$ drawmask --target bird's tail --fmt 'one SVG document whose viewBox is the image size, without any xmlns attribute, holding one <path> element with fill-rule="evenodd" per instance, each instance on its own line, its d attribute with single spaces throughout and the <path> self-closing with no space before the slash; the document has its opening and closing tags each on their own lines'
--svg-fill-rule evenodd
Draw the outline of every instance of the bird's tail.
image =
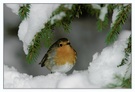
<svg viewBox="0 0 135 92">
<path fill-rule="evenodd" d="M 39 63 L 41 66 L 41 67 L 45 66 L 44 61 L 42 61 Z"/>
<path fill-rule="evenodd" d="M 40 63 L 38 64 L 41 64 L 41 67 L 45 66 L 46 57 L 44 56 Z"/>
</svg>

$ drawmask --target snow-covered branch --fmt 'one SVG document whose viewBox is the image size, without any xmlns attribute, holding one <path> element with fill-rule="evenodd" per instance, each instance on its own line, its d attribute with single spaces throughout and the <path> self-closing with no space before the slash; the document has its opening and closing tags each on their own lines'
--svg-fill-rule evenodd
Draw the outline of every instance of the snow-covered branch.
<svg viewBox="0 0 135 92">
<path fill-rule="evenodd" d="M 18 36 L 19 38 L 23 43 L 24 50 L 25 54 L 28 54 L 28 46 L 31 44 L 32 40 L 37 32 L 41 31 L 41 30 L 44 26 L 45 23 L 48 22 L 49 19 L 52 14 L 52 12 L 61 4 L 31 4 L 30 7 L 29 17 L 21 22 L 20 27 L 19 25 Z M 15 4 L 7 4 L 7 6 L 11 8 L 13 12 L 14 12 L 17 14 L 19 13 L 17 12 L 19 9 L 19 5 L 17 4 L 13 5 Z"/>
</svg>

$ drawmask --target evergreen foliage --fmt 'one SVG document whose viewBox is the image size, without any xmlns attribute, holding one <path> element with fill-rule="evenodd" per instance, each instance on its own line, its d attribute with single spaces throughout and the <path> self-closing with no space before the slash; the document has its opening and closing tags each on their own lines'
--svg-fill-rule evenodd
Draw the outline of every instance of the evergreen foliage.
<svg viewBox="0 0 135 92">
<path fill-rule="evenodd" d="M 128 63 L 128 59 L 130 54 L 131 54 L 131 43 L 132 45 L 131 40 L 131 34 L 130 37 L 129 36 L 127 46 L 124 51 L 125 52 L 125 56 L 122 60 L 120 65 L 116 66 L 119 67 L 123 66 L 123 65 Z M 124 76 L 124 78 L 120 78 L 120 76 L 116 76 L 116 78 L 120 81 L 122 81 L 122 84 L 121 85 L 111 84 L 110 83 L 110 87 L 120 87 L 127 88 L 131 88 L 131 74 L 130 77 L 127 79 L 126 80 Z M 131 63 L 129 63 L 128 66 L 127 70 L 126 69 L 125 75 L 126 77 L 127 72 L 128 72 L 130 67 L 131 67 Z"/>
<path fill-rule="evenodd" d="M 30 9 L 29 11 L 30 7 L 30 4 L 22 4 L 24 5 L 20 7 L 19 10 L 19 15 L 22 20 L 28 17 L 29 13 Z"/>
<path fill-rule="evenodd" d="M 119 80 L 117 81 L 119 82 L 123 82 L 120 84 L 118 83 L 114 84 L 110 84 L 106 87 L 112 88 L 119 87 L 127 88 L 131 88 L 131 74 L 130 76 L 127 80 L 125 77 L 126 77 L 127 71 L 128 73 L 130 66 L 131 68 L 131 61 L 128 65 L 128 67 L 126 71 L 124 76 L 125 76 L 124 78 L 120 77 L 119 75 L 115 75 L 115 79 Z M 122 65 L 129 63 L 127 62 L 129 57 L 129 56 L 131 53 L 131 43 L 132 45 L 131 40 L 131 34 L 130 37 L 129 36 L 127 46 L 124 51 L 125 52 L 125 56 L 122 60 L 120 65 L 116 66 L 119 67 L 124 66 Z"/>
<path fill-rule="evenodd" d="M 121 87 L 126 88 L 131 88 L 132 85 L 131 84 L 132 80 L 131 82 L 131 74 L 129 79 L 124 79 L 122 83 Z"/>
<path fill-rule="evenodd" d="M 117 5 L 115 4 L 109 4 L 108 7 L 108 13 L 111 14 L 112 14 L 113 11 Z"/>
<path fill-rule="evenodd" d="M 107 13 L 105 16 L 105 20 L 103 21 L 99 19 L 98 18 L 97 25 L 98 31 L 101 31 L 105 29 L 108 25 L 108 19 L 107 15 L 108 17 Z"/>
<path fill-rule="evenodd" d="M 115 75 L 114 79 L 116 79 L 118 83 L 112 83 L 108 85 L 107 84 L 107 88 L 112 88 L 121 87 L 123 79 L 120 75 Z"/>
<path fill-rule="evenodd" d="M 94 16 L 98 19 L 100 12 L 100 10 L 98 9 L 94 9 L 91 4 L 87 4 L 82 6 L 85 7 L 81 9 L 85 9 L 89 15 Z"/>
<path fill-rule="evenodd" d="M 117 81 L 117 83 L 112 83 L 106 86 L 108 88 L 120 88 L 118 87 L 122 88 L 120 87 L 125 88 L 131 88 L 131 74 L 130 77 L 127 79 L 126 79 L 122 77 L 119 75 L 115 75 L 115 77 L 114 77 Z"/>
<path fill-rule="evenodd" d="M 122 60 L 121 64 L 116 67 L 119 67 L 127 63 L 129 55 L 131 54 L 131 43 L 132 45 L 131 40 L 131 34 L 130 37 L 128 39 L 127 48 L 125 48 L 124 53 L 125 51 L 125 56 Z"/>
<path fill-rule="evenodd" d="M 112 43 L 117 39 L 118 35 L 119 34 L 123 24 L 124 24 L 128 17 L 128 15 L 131 10 L 131 5 L 130 4 L 126 6 L 122 5 L 116 5 L 116 8 L 118 8 L 120 12 L 119 13 L 117 16 L 117 18 L 115 22 L 112 26 L 110 30 L 106 39 L 106 43 L 108 44 Z"/>
<path fill-rule="evenodd" d="M 35 62 L 39 54 L 40 46 L 41 34 L 39 33 L 37 33 L 32 41 L 33 43 L 34 41 L 33 45 L 30 45 L 29 48 L 29 52 L 27 56 L 26 57 L 28 63 L 31 64 L 34 60 Z"/>
</svg>

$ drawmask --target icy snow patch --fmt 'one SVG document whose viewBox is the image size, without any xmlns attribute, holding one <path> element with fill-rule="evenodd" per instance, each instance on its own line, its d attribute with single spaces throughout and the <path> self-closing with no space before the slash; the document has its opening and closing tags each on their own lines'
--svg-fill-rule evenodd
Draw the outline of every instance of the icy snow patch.
<svg viewBox="0 0 135 92">
<path fill-rule="evenodd" d="M 105 6 L 101 8 L 99 18 L 100 19 L 103 21 L 104 21 L 105 15 L 106 15 L 108 11 L 107 10 L 108 4 L 105 5 Z"/>
</svg>

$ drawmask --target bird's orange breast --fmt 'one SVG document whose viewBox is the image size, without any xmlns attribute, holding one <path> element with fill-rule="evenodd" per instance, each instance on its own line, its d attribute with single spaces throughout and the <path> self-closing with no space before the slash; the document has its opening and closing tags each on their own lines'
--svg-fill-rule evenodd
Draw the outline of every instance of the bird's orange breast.
<svg viewBox="0 0 135 92">
<path fill-rule="evenodd" d="M 76 61 L 76 52 L 68 45 L 67 45 L 57 48 L 56 52 L 55 63 L 58 65 L 64 65 L 65 63 L 74 64 Z"/>
</svg>

